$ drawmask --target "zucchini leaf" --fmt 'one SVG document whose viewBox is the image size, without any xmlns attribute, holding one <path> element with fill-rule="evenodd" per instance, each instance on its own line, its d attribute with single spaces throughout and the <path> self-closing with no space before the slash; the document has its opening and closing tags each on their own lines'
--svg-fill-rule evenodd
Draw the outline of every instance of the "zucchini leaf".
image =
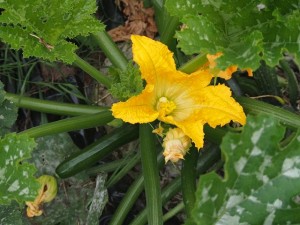
<svg viewBox="0 0 300 225">
<path fill-rule="evenodd" d="M 5 94 L 6 92 L 4 91 L 2 82 L 0 82 L 0 136 L 2 136 L 9 131 L 9 130 L 13 125 L 14 124 L 17 117 L 17 110 L 18 110 L 15 104 L 14 104 L 10 101 L 6 99 L 5 98 Z"/>
<path fill-rule="evenodd" d="M 230 0 L 226 1 L 218 0 L 214 1 L 206 0 L 166 0 L 166 6 L 172 15 L 178 16 L 183 24 L 181 31 L 177 32 L 176 36 L 179 41 L 178 45 L 186 54 L 203 53 L 214 54 L 218 52 L 222 52 L 223 56 L 217 59 L 217 65 L 220 69 L 224 69 L 232 65 L 236 65 L 242 69 L 250 68 L 255 71 L 259 66 L 261 60 L 265 60 L 269 66 L 275 66 L 283 56 L 283 52 L 288 52 L 295 55 L 299 60 L 300 36 L 300 0 L 289 0 L 285 1 L 267 0 L 260 1 L 252 0 Z"/>
<path fill-rule="evenodd" d="M 225 155 L 224 178 L 222 178 L 214 172 L 205 175 L 200 178 L 199 185 L 196 194 L 197 201 L 192 212 L 192 219 L 185 224 L 210 224 L 229 225 L 250 224 L 254 225 L 267 224 L 299 224 L 300 220 L 300 207 L 297 195 L 300 193 L 300 131 L 296 132 L 289 143 L 283 147 L 281 142 L 285 132 L 285 128 L 274 119 L 270 117 L 260 116 L 256 117 L 248 116 L 246 125 L 242 133 L 229 133 L 224 136 L 221 146 L 222 152 Z"/>
<path fill-rule="evenodd" d="M 31 157 L 31 152 L 36 145 L 33 139 L 28 137 L 27 135 L 18 135 L 14 133 L 10 133 L 6 135 L 0 141 L 0 204 L 10 204 L 11 200 L 15 200 L 20 203 L 22 203 L 25 201 L 30 201 L 34 200 L 38 192 L 40 185 L 36 180 L 34 176 L 36 170 L 35 166 L 30 163 L 23 161 Z"/>
<path fill-rule="evenodd" d="M 92 15 L 96 10 L 96 1 L 92 0 L 50 0 L 2 0 L 0 3 L 0 8 L 5 10 L 0 15 L 0 28 L 1 26 L 0 38 L 14 49 L 23 49 L 23 53 L 24 57 L 28 57 L 33 56 L 45 59 L 50 61 L 61 60 L 66 63 L 71 64 L 75 59 L 75 51 L 78 47 L 69 40 L 79 35 L 86 36 L 91 33 L 95 33 L 103 30 L 105 26 Z"/>
</svg>

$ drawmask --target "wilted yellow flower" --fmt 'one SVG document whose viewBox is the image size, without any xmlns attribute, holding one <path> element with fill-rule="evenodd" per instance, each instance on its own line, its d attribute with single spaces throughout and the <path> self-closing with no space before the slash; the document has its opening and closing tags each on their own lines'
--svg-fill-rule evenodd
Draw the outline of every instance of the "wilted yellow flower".
<svg viewBox="0 0 300 225">
<path fill-rule="evenodd" d="M 166 136 L 163 140 L 163 144 L 164 150 L 163 154 L 165 158 L 165 159 L 166 164 L 169 160 L 173 162 L 177 162 L 179 159 L 183 159 L 185 155 L 188 151 L 191 145 L 191 139 L 186 135 L 184 133 L 180 128 L 176 128 L 172 129 L 169 129 L 169 130 L 166 135 Z"/>
<path fill-rule="evenodd" d="M 244 68 L 246 69 L 242 69 L 245 70 L 248 74 L 248 76 L 252 77 L 253 75 L 253 70 L 250 68 Z"/>
<path fill-rule="evenodd" d="M 221 54 L 223 53 L 219 52 L 213 55 L 209 54 L 207 54 L 207 56 L 208 62 L 201 67 L 200 70 L 204 71 L 208 71 L 216 77 L 220 77 L 227 80 L 231 78 L 233 73 L 237 71 L 238 67 L 235 65 L 229 66 L 231 67 L 226 68 L 226 70 L 221 70 L 216 67 L 217 63 L 214 61 L 221 56 L 223 55 Z M 242 70 L 246 70 L 249 76 L 253 76 L 252 71 L 250 68 L 242 69 Z"/>
<path fill-rule="evenodd" d="M 45 175 L 41 175 L 37 180 L 41 185 L 41 187 L 37 196 L 35 200 L 32 202 L 27 201 L 26 203 L 27 207 L 27 216 L 30 217 L 39 216 L 44 212 L 41 208 L 42 204 L 53 200 L 57 193 L 57 184 L 56 180 L 53 176 Z"/>
<path fill-rule="evenodd" d="M 133 59 L 139 66 L 141 71 L 142 77 L 147 83 L 145 88 L 141 94 L 132 97 L 125 102 L 121 102 L 113 104 L 112 109 L 113 116 L 129 123 L 146 123 L 151 122 L 157 119 L 163 122 L 175 125 L 183 131 L 186 135 L 190 137 L 195 144 L 197 148 L 203 147 L 203 141 L 204 135 L 203 130 L 203 126 L 206 122 L 212 127 L 219 125 L 224 125 L 232 120 L 245 125 L 246 118 L 242 108 L 231 96 L 231 91 L 226 85 L 209 86 L 210 82 L 213 76 L 207 71 L 197 71 L 189 75 L 176 70 L 172 52 L 163 44 L 143 36 L 132 35 L 131 39 L 133 43 Z"/>
</svg>

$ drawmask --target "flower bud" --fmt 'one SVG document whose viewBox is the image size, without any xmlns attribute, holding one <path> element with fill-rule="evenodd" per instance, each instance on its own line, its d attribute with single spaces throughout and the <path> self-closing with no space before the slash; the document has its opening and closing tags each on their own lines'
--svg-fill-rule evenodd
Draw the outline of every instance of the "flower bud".
<svg viewBox="0 0 300 225">
<path fill-rule="evenodd" d="M 173 128 L 168 131 L 165 138 L 164 137 L 163 144 L 164 150 L 163 154 L 165 157 L 166 164 L 169 160 L 175 163 L 176 162 L 180 159 L 183 159 L 185 155 L 189 149 L 191 145 L 191 139 L 186 135 L 183 132 L 180 128 Z"/>
</svg>

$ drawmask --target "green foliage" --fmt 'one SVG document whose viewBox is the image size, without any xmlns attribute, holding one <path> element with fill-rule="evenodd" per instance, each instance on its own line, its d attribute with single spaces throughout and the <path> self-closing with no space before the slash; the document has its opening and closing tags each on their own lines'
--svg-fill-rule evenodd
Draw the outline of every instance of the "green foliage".
<svg viewBox="0 0 300 225">
<path fill-rule="evenodd" d="M 287 51 L 294 54 L 299 58 L 299 53 L 300 43 L 299 41 L 300 29 L 299 25 L 300 21 L 300 0 L 294 0 L 281 1 L 269 0 L 260 1 L 250 0 L 211 1 L 203 0 L 175 0 L 166 0 L 166 7 L 173 15 L 178 16 L 184 25 L 181 31 L 177 32 L 176 36 L 179 41 L 179 46 L 186 54 L 203 53 L 215 54 L 217 52 L 223 52 L 224 55 L 217 60 L 217 66 L 223 69 L 231 65 L 238 65 L 241 69 L 250 68 L 254 70 L 258 68 L 261 60 L 265 60 L 268 65 L 275 66 L 282 57 L 282 52 Z"/>
<path fill-rule="evenodd" d="M 276 71 L 275 68 L 272 68 L 266 65 L 265 62 L 262 62 L 260 67 L 254 72 L 254 76 L 253 77 L 256 82 L 257 89 L 260 90 L 260 94 L 264 94 L 275 95 L 280 96 L 280 91 L 279 84 Z"/>
<path fill-rule="evenodd" d="M 23 161 L 31 157 L 31 152 L 35 146 L 34 140 L 25 135 L 18 135 L 14 133 L 10 133 L 0 140 L 0 204 L 10 204 L 11 200 L 15 200 L 20 203 L 27 201 L 34 200 L 40 187 L 34 176 L 36 169 L 33 164 Z"/>
<path fill-rule="evenodd" d="M 126 100 L 131 97 L 137 95 L 142 92 L 143 88 L 143 81 L 142 81 L 140 73 L 137 67 L 134 66 L 132 62 L 129 62 L 125 71 L 117 68 L 110 67 L 110 73 L 113 79 L 113 81 L 112 85 L 110 89 L 110 93 L 115 97 L 121 101 Z"/>
<path fill-rule="evenodd" d="M 30 224 L 27 218 L 24 217 L 23 210 L 16 202 L 14 202 L 10 205 L 0 205 L 0 224 L 3 225 L 30 225 Z"/>
<path fill-rule="evenodd" d="M 15 121 L 17 117 L 17 107 L 13 103 L 8 100 L 5 99 L 5 92 L 3 89 L 3 85 L 0 81 L 0 136 L 2 136 L 11 128 Z"/>
<path fill-rule="evenodd" d="M 67 0 L 63 1 L 59 0 L 4 0 L 0 2 L 0 8 L 5 9 L 0 16 L 0 24 L 1 28 L 0 39 L 9 44 L 14 49 L 23 49 L 24 57 L 28 57 L 33 56 L 52 61 L 61 60 L 71 64 L 75 59 L 75 55 L 76 45 L 66 40 L 73 38 L 79 35 L 86 36 L 91 33 L 95 33 L 103 30 L 104 26 L 95 18 L 90 15 L 96 12 L 96 1 L 92 0 Z"/>
<path fill-rule="evenodd" d="M 300 212 L 299 201 L 293 201 L 300 192 L 300 134 L 299 130 L 289 143 L 283 147 L 280 143 L 285 133 L 285 128 L 278 123 L 274 118 L 260 116 L 256 117 L 250 116 L 247 119 L 247 124 L 241 134 L 233 133 L 226 134 L 221 145 L 222 151 L 225 156 L 225 178 L 223 179 L 214 172 L 205 175 L 200 178 L 198 189 L 196 193 L 197 199 L 195 207 L 192 212 L 193 216 L 193 221 L 186 222 L 189 224 L 221 224 L 225 225 L 250 224 L 254 225 L 267 224 L 299 224 L 300 218 Z"/>
</svg>

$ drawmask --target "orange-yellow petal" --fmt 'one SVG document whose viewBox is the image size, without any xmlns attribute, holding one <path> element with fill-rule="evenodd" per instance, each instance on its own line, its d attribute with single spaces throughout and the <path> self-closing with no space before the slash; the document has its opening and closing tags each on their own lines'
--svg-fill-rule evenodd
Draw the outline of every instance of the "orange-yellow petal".
<svg viewBox="0 0 300 225">
<path fill-rule="evenodd" d="M 234 65 L 229 67 L 224 71 L 220 71 L 217 75 L 217 76 L 222 78 L 226 80 L 231 79 L 233 73 L 237 71 L 238 67 Z"/>
<path fill-rule="evenodd" d="M 199 111 L 196 113 L 198 117 L 207 122 L 211 127 L 215 127 L 218 125 L 222 126 L 226 124 L 231 121 L 238 122 L 243 125 L 246 123 L 246 117 L 242 107 L 231 97 L 231 91 L 227 86 L 223 85 L 219 85 L 215 86 L 209 86 L 201 90 L 201 92 L 198 97 L 198 100 L 200 107 Z"/>
<path fill-rule="evenodd" d="M 253 75 L 253 70 L 250 68 L 244 68 L 246 69 L 242 69 L 242 71 L 246 71 L 248 74 L 248 76 L 252 77 Z"/>
<path fill-rule="evenodd" d="M 131 124 L 138 123 L 145 123 L 154 121 L 158 117 L 159 113 L 158 112 L 154 110 L 153 106 L 154 102 L 153 97 L 153 89 L 152 85 L 147 85 L 146 87 L 140 95 L 132 97 L 125 102 L 119 102 L 112 105 L 112 113 L 115 118 L 117 118 L 121 119 L 126 122 L 133 123 Z"/>
<path fill-rule="evenodd" d="M 207 58 L 209 63 L 209 68 L 215 68 L 216 66 L 215 58 L 216 59 L 218 58 L 223 54 L 220 52 L 217 53 L 213 55 L 209 54 L 207 54 Z"/>
<path fill-rule="evenodd" d="M 197 121 L 193 119 L 189 119 L 191 120 L 187 120 L 179 122 L 175 122 L 175 123 L 177 126 L 177 127 L 181 128 L 184 133 L 189 137 L 191 138 L 195 145 L 198 149 L 202 148 L 204 144 L 204 139 L 203 124 L 200 120 Z"/>
<path fill-rule="evenodd" d="M 224 70 L 219 70 L 217 67 L 216 69 L 217 63 L 214 61 L 218 58 L 223 55 L 221 52 L 219 52 L 213 55 L 207 54 L 207 58 L 209 63 L 208 67 L 210 72 L 214 74 L 213 75 L 227 80 L 231 78 L 233 73 L 237 71 L 238 67 L 235 65 L 230 66 Z"/>
<path fill-rule="evenodd" d="M 132 48 L 133 54 L 133 59 L 139 66 L 142 74 L 142 78 L 146 80 L 148 84 L 152 84 L 157 77 L 157 76 L 161 76 L 164 74 L 159 74 L 159 70 L 164 68 L 172 71 L 176 71 L 176 66 L 173 58 L 173 54 L 168 48 L 168 47 L 160 42 L 156 41 L 144 36 L 132 35 L 131 38 L 133 44 Z"/>
<path fill-rule="evenodd" d="M 189 87 L 197 86 L 195 87 L 199 88 L 205 87 L 210 84 L 211 80 L 213 77 L 211 73 L 208 73 L 210 72 L 206 70 L 204 71 L 200 70 L 196 70 L 196 71 L 190 74 L 188 78 L 188 81 L 186 81 L 187 83 L 185 84 Z M 196 85 L 195 83 L 196 81 Z"/>
</svg>

